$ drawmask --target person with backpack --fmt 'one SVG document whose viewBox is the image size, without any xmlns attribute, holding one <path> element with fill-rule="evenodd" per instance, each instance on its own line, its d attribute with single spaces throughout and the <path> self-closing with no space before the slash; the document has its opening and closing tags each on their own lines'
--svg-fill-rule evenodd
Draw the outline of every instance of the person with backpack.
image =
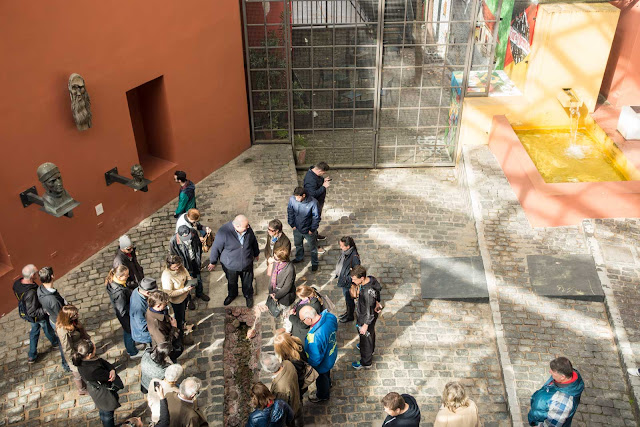
<svg viewBox="0 0 640 427">
<path fill-rule="evenodd" d="M 186 171 L 175 171 L 174 176 L 174 181 L 181 186 L 180 187 L 178 205 L 174 214 L 174 218 L 178 218 L 189 210 L 197 208 L 196 203 L 195 186 L 193 182 L 187 179 Z"/>
<path fill-rule="evenodd" d="M 18 309 L 20 317 L 31 324 L 30 337 L 30 345 L 28 355 L 27 363 L 31 364 L 35 363 L 38 357 L 37 347 L 41 328 L 45 335 L 51 343 L 53 349 L 60 349 L 62 360 L 62 366 L 66 373 L 71 371 L 65 359 L 57 337 L 46 312 L 41 305 L 38 299 L 37 294 L 38 285 L 36 284 L 35 279 L 38 273 L 38 269 L 32 264 L 28 264 L 22 270 L 22 278 L 16 280 L 13 285 L 13 291 L 18 301 Z"/>
</svg>

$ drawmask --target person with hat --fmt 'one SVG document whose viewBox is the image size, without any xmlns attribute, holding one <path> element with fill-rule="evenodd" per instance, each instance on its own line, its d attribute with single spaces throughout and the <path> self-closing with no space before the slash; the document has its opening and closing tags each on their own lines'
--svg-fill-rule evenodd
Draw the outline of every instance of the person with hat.
<svg viewBox="0 0 640 427">
<path fill-rule="evenodd" d="M 126 283 L 127 288 L 134 289 L 139 285 L 144 276 L 144 270 L 137 260 L 136 249 L 128 235 L 124 235 L 119 238 L 119 248 L 117 249 L 113 264 L 114 269 L 121 265 L 127 267 L 129 272 L 129 276 Z"/>
<path fill-rule="evenodd" d="M 37 174 L 38 178 L 45 190 L 45 192 L 42 198 L 44 202 L 44 209 L 50 211 L 57 211 L 61 209 L 65 206 L 77 203 L 68 193 L 64 188 L 59 168 L 54 163 L 47 162 L 40 165 L 37 170 Z"/>
<path fill-rule="evenodd" d="M 206 302 L 211 299 L 204 292 L 200 270 L 202 251 L 202 243 L 198 232 L 195 228 L 191 228 L 186 225 L 181 225 L 178 229 L 177 233 L 172 236 L 170 243 L 170 253 L 178 256 L 183 260 L 183 265 L 188 271 L 192 278 L 197 279 L 196 292 L 196 297 Z"/>
<path fill-rule="evenodd" d="M 144 277 L 138 286 L 131 294 L 129 308 L 130 323 L 131 335 L 134 341 L 138 343 L 142 343 L 150 346 L 152 339 L 148 329 L 146 318 L 146 314 L 148 307 L 147 299 L 152 293 L 157 291 L 158 289 L 155 279 Z"/>
</svg>

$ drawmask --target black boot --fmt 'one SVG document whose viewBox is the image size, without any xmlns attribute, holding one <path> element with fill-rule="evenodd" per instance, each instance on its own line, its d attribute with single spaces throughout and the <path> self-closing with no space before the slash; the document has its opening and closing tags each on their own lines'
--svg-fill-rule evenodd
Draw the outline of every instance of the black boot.
<svg viewBox="0 0 640 427">
<path fill-rule="evenodd" d="M 348 308 L 344 315 L 339 318 L 339 322 L 342 323 L 346 323 L 350 322 L 354 320 L 354 313 L 353 309 Z"/>
</svg>

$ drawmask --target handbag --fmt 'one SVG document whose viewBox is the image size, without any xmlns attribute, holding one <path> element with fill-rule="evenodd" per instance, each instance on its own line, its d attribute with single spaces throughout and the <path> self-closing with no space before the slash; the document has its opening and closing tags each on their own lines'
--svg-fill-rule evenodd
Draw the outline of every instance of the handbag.
<svg viewBox="0 0 640 427">
<path fill-rule="evenodd" d="M 351 285 L 349 291 L 350 295 L 352 299 L 357 299 L 359 298 L 359 294 L 360 288 L 358 285 L 352 284 Z"/>
<path fill-rule="evenodd" d="M 266 305 L 270 312 L 273 317 L 278 317 L 283 311 L 283 306 L 276 301 L 275 299 L 270 296 L 267 297 Z"/>
<path fill-rule="evenodd" d="M 303 388 L 307 388 L 308 387 L 314 382 L 315 382 L 319 375 L 318 373 L 311 365 L 307 364 L 306 369 L 304 375 Z"/>
</svg>

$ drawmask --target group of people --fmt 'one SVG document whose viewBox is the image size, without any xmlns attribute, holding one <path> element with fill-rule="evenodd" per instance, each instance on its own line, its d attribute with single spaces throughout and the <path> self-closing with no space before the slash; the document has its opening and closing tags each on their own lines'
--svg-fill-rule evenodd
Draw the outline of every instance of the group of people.
<svg viewBox="0 0 640 427">
<path fill-rule="evenodd" d="M 355 370 L 372 369 L 376 342 L 376 322 L 383 308 L 381 297 L 382 285 L 362 264 L 354 239 L 348 235 L 339 239 L 340 255 L 332 274 L 344 296 L 345 312 L 335 316 L 335 305 L 313 287 L 296 284 L 296 263 L 303 262 L 305 241 L 310 248 L 312 271 L 318 271 L 318 241 L 326 238 L 318 234 L 327 189 L 332 181 L 326 174 L 330 167 L 322 161 L 309 169 L 304 179 L 304 186 L 295 188 L 287 206 L 287 221 L 293 232 L 296 251 L 292 261 L 292 246 L 279 219 L 268 222 L 268 239 L 263 251 L 267 263 L 268 297 L 254 308 L 257 314 L 267 311 L 283 323 L 274 339 L 274 352 L 261 354 L 262 368 L 273 375 L 270 387 L 258 382 L 251 388 L 251 401 L 255 408 L 247 422 L 247 426 L 303 426 L 303 397 L 313 382 L 317 391 L 307 399 L 315 404 L 329 400 L 332 384 L 331 373 L 338 356 L 337 333 L 339 324 L 355 323 L 360 357 L 350 365 Z M 196 310 L 196 300 L 210 301 L 202 286 L 202 254 L 209 252 L 209 272 L 221 265 L 228 283 L 224 306 L 229 305 L 238 295 L 239 281 L 248 308 L 254 307 L 254 263 L 260 255 L 257 239 L 246 217 L 240 214 L 215 232 L 201 224 L 195 196 L 195 187 L 183 171 L 175 171 L 174 179 L 180 185 L 179 204 L 174 216 L 177 220 L 158 287 L 157 281 L 145 275 L 132 241 L 127 235 L 120 237 L 113 264 L 105 279 L 105 289 L 122 329 L 124 346 L 129 358 L 140 359 L 141 391 L 147 396 L 153 423 L 158 426 L 202 426 L 208 424 L 196 401 L 203 384 L 197 377 L 189 377 L 178 383 L 184 370 L 177 362 L 185 347 L 194 343 L 189 333 L 195 327 L 187 323 L 187 310 Z M 59 348 L 63 369 L 71 374 L 79 395 L 89 394 L 95 403 L 104 426 L 115 426 L 115 410 L 120 406 L 118 392 L 124 386 L 113 365 L 96 355 L 96 347 L 80 320 L 78 308 L 71 304 L 55 289 L 53 268 L 27 265 L 13 287 L 21 317 L 31 323 L 28 363 L 36 363 L 40 328 L 55 348 Z M 566 358 L 558 358 L 551 362 L 551 379 L 532 397 L 531 425 L 569 425 L 585 384 Z M 467 397 L 463 385 L 451 381 L 443 391 L 442 406 L 435 421 L 436 426 L 479 426 L 478 407 Z M 380 401 L 387 415 L 383 426 L 419 426 L 421 416 L 417 402 L 413 396 L 391 392 Z M 123 425 L 142 426 L 141 418 L 131 418 Z"/>
</svg>

